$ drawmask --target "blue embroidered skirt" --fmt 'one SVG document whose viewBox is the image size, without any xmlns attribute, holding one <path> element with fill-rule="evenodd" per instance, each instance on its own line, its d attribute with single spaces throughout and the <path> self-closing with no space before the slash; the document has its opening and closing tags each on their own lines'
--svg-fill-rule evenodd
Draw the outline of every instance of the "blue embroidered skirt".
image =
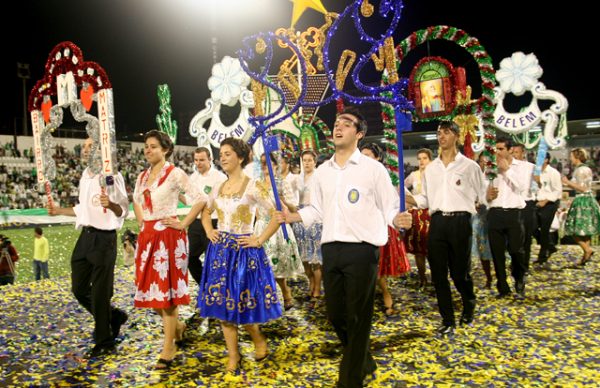
<svg viewBox="0 0 600 388">
<path fill-rule="evenodd" d="M 279 318 L 282 314 L 281 304 L 277 296 L 275 279 L 268 259 L 263 248 L 243 248 L 238 245 L 236 238 L 243 236 L 221 232 L 218 243 L 209 243 L 206 253 L 202 278 L 198 300 L 198 306 L 202 316 L 214 318 L 235 324 L 247 324 L 262 323 Z"/>
</svg>

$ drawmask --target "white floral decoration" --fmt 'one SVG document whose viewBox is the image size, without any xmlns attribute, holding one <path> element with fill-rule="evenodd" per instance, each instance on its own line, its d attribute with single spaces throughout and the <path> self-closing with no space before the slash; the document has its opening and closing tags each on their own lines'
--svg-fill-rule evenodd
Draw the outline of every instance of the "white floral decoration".
<svg viewBox="0 0 600 388">
<path fill-rule="evenodd" d="M 212 75 L 208 80 L 208 86 L 211 91 L 211 99 L 216 102 L 226 105 L 231 106 L 235 105 L 241 93 L 250 82 L 249 76 L 245 73 L 237 59 L 225 56 L 221 62 L 212 66 Z"/>
<path fill-rule="evenodd" d="M 506 93 L 512 93 L 517 96 L 524 94 L 524 92 L 531 89 L 536 84 L 543 73 L 543 69 L 539 65 L 537 57 L 532 53 L 526 55 L 522 52 L 514 52 L 510 58 L 504 58 L 500 63 L 500 68 L 496 73 L 496 78 L 500 85 L 500 88 Z"/>
<path fill-rule="evenodd" d="M 177 268 L 181 270 L 184 274 L 187 272 L 188 264 L 188 249 L 186 244 L 183 239 L 177 239 L 177 246 L 175 250 L 175 264 Z"/>
</svg>

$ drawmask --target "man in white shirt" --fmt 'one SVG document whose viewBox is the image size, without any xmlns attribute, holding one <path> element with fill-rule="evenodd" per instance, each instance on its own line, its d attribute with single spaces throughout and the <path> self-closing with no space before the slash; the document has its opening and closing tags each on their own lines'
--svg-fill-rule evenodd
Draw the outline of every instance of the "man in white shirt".
<svg viewBox="0 0 600 388">
<path fill-rule="evenodd" d="M 327 314 L 344 348 L 338 379 L 337 387 L 362 387 L 365 377 L 374 372 L 377 366 L 369 351 L 370 335 L 375 287 L 378 269 L 378 247 L 387 244 L 387 224 L 406 229 L 411 228 L 411 216 L 407 212 L 399 213 L 399 195 L 382 164 L 361 154 L 357 144 L 366 134 L 366 121 L 356 108 L 348 108 L 336 118 L 333 134 L 335 154 L 317 169 L 312 179 L 310 205 L 286 216 L 286 223 L 301 222 L 308 227 L 314 222 L 323 222 L 322 240 L 323 274 Z"/>
<path fill-rule="evenodd" d="M 511 146 L 510 150 L 512 157 L 525 165 L 521 170 L 524 174 L 523 180 L 524 182 L 524 189 L 522 193 L 526 205 L 522 212 L 524 231 L 524 255 L 527 272 L 529 269 L 529 265 L 530 261 L 532 240 L 534 232 L 538 229 L 537 220 L 537 210 L 535 196 L 535 192 L 538 188 L 535 180 L 533 174 L 536 165 L 526 160 L 525 145 L 518 143 Z"/>
<path fill-rule="evenodd" d="M 541 187 L 537 193 L 537 213 L 539 229 L 539 236 L 540 250 L 536 264 L 542 264 L 547 262 L 549 256 L 556 251 L 556 247 L 550 245 L 550 229 L 556 212 L 558 208 L 562 192 L 561 174 L 555 169 L 549 165 L 550 161 L 550 154 L 547 152 L 542 169 L 541 175 L 534 177 Z"/>
<path fill-rule="evenodd" d="M 507 138 L 497 138 L 496 147 L 497 165 L 499 174 L 489 186 L 496 196 L 489 204 L 488 219 L 488 235 L 497 281 L 498 298 L 502 298 L 510 295 L 510 289 L 507 282 L 505 253 L 507 246 L 511 261 L 511 270 L 515 283 L 516 295 L 518 299 L 523 299 L 525 295 L 525 274 L 527 270 L 527 263 L 525 258 L 523 218 L 522 212 L 526 205 L 522 194 L 526 188 L 528 166 L 513 158 L 509 151 L 512 142 Z"/>
<path fill-rule="evenodd" d="M 71 258 L 71 268 L 72 290 L 79 303 L 94 316 L 95 328 L 93 334 L 95 345 L 88 354 L 92 359 L 115 352 L 115 339 L 119 336 L 120 327 L 127 321 L 127 313 L 110 305 L 113 292 L 114 270 L 117 253 L 117 229 L 121 228 L 128 213 L 129 204 L 123 178 L 119 172 L 113 176 L 115 184 L 107 186 L 106 193 L 102 193 L 100 182 L 101 174 L 93 173 L 88 166 L 82 173 L 79 185 L 79 204 L 74 207 L 62 208 L 48 207 L 49 215 L 76 216 L 76 229 L 82 229 Z M 87 164 L 93 144 L 89 137 L 85 142 L 81 151 L 82 163 Z"/>
<path fill-rule="evenodd" d="M 197 169 L 190 176 L 190 183 L 195 186 L 198 190 L 208 196 L 213 189 L 218 190 L 219 186 L 227 179 L 226 175 L 211 166 L 211 153 L 206 147 L 198 147 L 194 153 L 194 163 Z M 189 253 L 189 259 L 188 268 L 190 273 L 198 285 L 200 285 L 202 274 L 202 264 L 199 257 L 205 252 L 209 241 L 202 225 L 200 217 L 191 223 L 188 229 Z M 217 228 L 217 215 L 215 210 L 212 215 L 212 222 L 215 229 Z M 184 203 L 190 203 L 186 197 Z"/>
<path fill-rule="evenodd" d="M 459 135 L 459 127 L 454 122 L 444 121 L 438 125 L 437 136 L 441 151 L 439 157 L 431 162 L 424 171 L 422 193 L 413 197 L 419 208 L 429 208 L 431 217 L 428 240 L 428 258 L 432 279 L 436 292 L 439 312 L 442 317 L 442 324 L 437 331 L 439 335 L 444 336 L 452 334 L 455 328 L 455 318 L 451 291 L 448 279 L 448 271 L 461 297 L 464 308 L 459 323 L 467 325 L 473 321 L 476 301 L 470 269 L 471 263 L 471 239 L 472 235 L 471 216 L 476 213 L 475 202 L 485 203 L 486 194 L 483 174 L 478 164 L 460 153 L 457 146 Z"/>
</svg>

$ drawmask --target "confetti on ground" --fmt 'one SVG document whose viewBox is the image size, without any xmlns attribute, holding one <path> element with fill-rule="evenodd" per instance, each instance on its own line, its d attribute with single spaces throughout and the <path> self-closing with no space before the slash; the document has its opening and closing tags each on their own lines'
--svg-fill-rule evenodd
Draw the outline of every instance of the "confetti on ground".
<svg viewBox="0 0 600 388">
<path fill-rule="evenodd" d="M 0 288 L 0 386 L 176 386 L 323 387 L 335 385 L 340 355 L 324 351 L 335 347 L 336 337 L 327 321 L 323 303 L 313 307 L 305 298 L 308 284 L 302 279 L 291 282 L 296 298 L 295 307 L 278 320 L 263 326 L 272 354 L 266 361 L 258 363 L 253 360 L 253 347 L 248 335 L 242 331 L 240 346 L 243 357 L 242 372 L 236 376 L 224 373 L 226 358 L 224 341 L 218 324 L 211 322 L 207 331 L 203 331 L 193 305 L 182 307 L 181 315 L 188 321 L 187 342 L 179 351 L 175 366 L 166 372 L 151 369 L 158 357 L 162 338 L 160 321 L 151 310 L 133 308 L 133 269 L 120 266 L 116 272 L 114 304 L 128 312 L 129 320 L 122 329 L 116 354 L 99 360 L 87 360 L 84 355 L 92 346 L 91 334 L 93 323 L 89 314 L 79 306 L 71 294 L 68 277 Z M 437 338 L 434 331 L 440 322 L 432 287 L 418 291 L 416 274 L 390 282 L 399 314 L 387 318 L 383 313 L 381 295 L 377 296 L 372 339 L 372 349 L 379 368 L 367 381 L 369 387 L 450 386 L 594 386 L 600 379 L 600 261 L 598 253 L 584 269 L 574 265 L 581 255 L 579 247 L 565 246 L 551 257 L 549 264 L 543 267 L 533 266 L 528 279 L 526 301 L 519 301 L 513 298 L 495 299 L 496 290 L 485 290 L 481 266 L 476 262 L 473 269 L 478 301 L 476 318 L 472 326 L 460 327 L 451 338 Z M 455 294 L 457 316 L 461 310 L 459 297 Z M 195 298 L 197 288 L 193 284 L 192 291 Z"/>
</svg>

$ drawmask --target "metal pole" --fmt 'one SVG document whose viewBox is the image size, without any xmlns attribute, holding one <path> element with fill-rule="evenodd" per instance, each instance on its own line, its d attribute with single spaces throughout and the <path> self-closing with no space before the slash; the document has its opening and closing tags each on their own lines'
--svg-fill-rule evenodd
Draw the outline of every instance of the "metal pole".
<svg viewBox="0 0 600 388">
<path fill-rule="evenodd" d="M 27 85 L 27 81 L 30 77 L 30 71 L 29 64 L 25 63 L 21 63 L 17 62 L 17 77 L 22 79 L 22 85 L 23 107 L 23 136 L 27 136 L 28 132 L 27 103 L 27 94 L 26 89 Z M 15 138 L 15 147 L 17 146 Z"/>
</svg>

